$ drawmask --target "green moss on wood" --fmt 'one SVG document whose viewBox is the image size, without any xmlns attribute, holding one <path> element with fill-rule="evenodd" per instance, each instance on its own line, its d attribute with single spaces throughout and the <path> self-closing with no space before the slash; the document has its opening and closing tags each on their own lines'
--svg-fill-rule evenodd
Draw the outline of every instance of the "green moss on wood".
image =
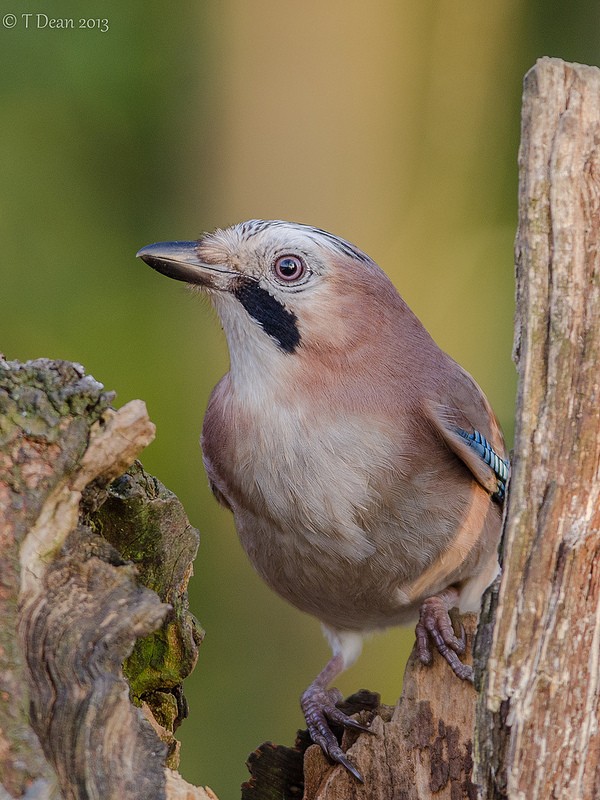
<svg viewBox="0 0 600 800">
<path fill-rule="evenodd" d="M 136 565 L 140 582 L 157 593 L 161 599 L 172 607 L 162 628 L 137 642 L 131 655 L 124 664 L 124 671 L 129 681 L 134 702 L 146 701 L 156 718 L 164 718 L 166 731 L 173 732 L 187 711 L 185 702 L 176 701 L 176 715 L 165 717 L 165 695 L 182 697 L 181 683 L 194 668 L 204 632 L 188 608 L 187 586 L 192 573 L 192 565 L 199 543 L 199 532 L 192 527 L 178 498 L 159 481 L 146 473 L 140 463 L 136 461 L 127 472 L 107 487 L 105 500 L 90 518 L 94 528 L 117 548 L 122 557 Z"/>
</svg>

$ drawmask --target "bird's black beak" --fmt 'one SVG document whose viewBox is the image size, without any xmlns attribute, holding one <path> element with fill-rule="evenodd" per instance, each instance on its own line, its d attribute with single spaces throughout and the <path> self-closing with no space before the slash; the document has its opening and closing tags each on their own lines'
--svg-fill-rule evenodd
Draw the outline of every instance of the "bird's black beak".
<svg viewBox="0 0 600 800">
<path fill-rule="evenodd" d="M 136 255 L 155 270 L 171 278 L 193 284 L 216 289 L 226 289 L 231 277 L 239 277 L 239 274 L 219 265 L 213 265 L 202 262 L 199 256 L 198 249 L 199 241 L 174 241 L 172 242 L 162 242 L 149 245 L 139 250 Z"/>
</svg>

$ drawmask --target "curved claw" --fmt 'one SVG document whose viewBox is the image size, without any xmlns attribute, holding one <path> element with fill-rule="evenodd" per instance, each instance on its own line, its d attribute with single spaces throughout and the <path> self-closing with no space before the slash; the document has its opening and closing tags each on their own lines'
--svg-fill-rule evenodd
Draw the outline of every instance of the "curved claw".
<svg viewBox="0 0 600 800">
<path fill-rule="evenodd" d="M 361 773 L 358 770 L 346 756 L 342 751 L 340 751 L 341 755 L 337 758 L 335 760 L 346 768 L 360 783 L 365 783 Z"/>
<path fill-rule="evenodd" d="M 422 663 L 427 665 L 431 664 L 433 655 L 430 643 L 431 639 L 439 653 L 447 662 L 457 676 L 463 680 L 473 681 L 473 671 L 471 667 L 463 663 L 459 657 L 466 651 L 466 634 L 462 624 L 460 638 L 455 635 L 445 602 L 442 598 L 436 596 L 425 599 L 420 610 L 420 618 L 416 628 L 417 654 Z"/>
<path fill-rule="evenodd" d="M 304 693 L 301 699 L 301 704 L 311 739 L 320 746 L 324 753 L 332 760 L 343 765 L 358 781 L 364 782 L 362 776 L 343 751 L 330 727 L 329 722 L 336 723 L 344 727 L 362 732 L 374 733 L 370 729 L 348 716 L 334 705 L 334 700 L 338 695 L 337 690 L 324 690 L 312 684 Z"/>
<path fill-rule="evenodd" d="M 375 732 L 369 727 L 360 723 L 352 718 L 346 716 L 345 721 L 340 723 L 346 728 L 349 728 L 361 732 L 370 733 L 368 734 L 374 735 Z"/>
<path fill-rule="evenodd" d="M 335 744 L 328 743 L 327 745 L 320 737 L 317 737 L 312 740 L 320 746 L 323 751 L 331 760 L 344 766 L 359 782 L 364 783 L 362 775 L 354 764 L 350 760 L 338 744 L 336 739 Z"/>
</svg>

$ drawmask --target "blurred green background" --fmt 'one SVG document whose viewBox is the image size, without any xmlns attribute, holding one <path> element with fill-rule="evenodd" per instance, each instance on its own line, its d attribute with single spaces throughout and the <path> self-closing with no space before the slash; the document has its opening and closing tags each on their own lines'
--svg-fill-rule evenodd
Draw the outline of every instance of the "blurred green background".
<svg viewBox="0 0 600 800">
<path fill-rule="evenodd" d="M 183 774 L 191 781 L 211 785 L 221 799 L 238 797 L 247 754 L 265 739 L 290 744 L 302 722 L 297 697 L 329 656 L 317 623 L 285 605 L 262 585 L 242 555 L 229 515 L 209 496 L 197 441 L 209 391 L 227 368 L 227 349 L 213 313 L 178 284 L 159 276 L 133 257 L 139 246 L 158 240 L 196 238 L 201 232 L 253 217 L 290 219 L 322 226 L 358 244 L 380 263 L 443 348 L 473 373 L 489 396 L 511 441 L 515 378 L 512 363 L 513 266 L 521 78 L 538 56 L 551 55 L 592 64 L 600 62 L 600 5 L 596 2 L 543 2 L 500 0 L 490 3 L 312 0 L 234 0 L 178 4 L 57 1 L 25 7 L 22 0 L 2 1 L 0 35 L 0 180 L 1 280 L 0 349 L 9 358 L 53 357 L 78 361 L 109 388 L 118 390 L 118 403 L 143 397 L 159 433 L 143 457 L 144 466 L 178 494 L 203 537 L 190 594 L 193 610 L 207 631 L 196 672 L 186 683 L 192 717 L 181 727 Z M 367 644 L 361 661 L 338 681 L 344 694 L 366 686 L 395 702 L 414 633 L 404 630 L 380 635 Z M 109 31 L 38 28 L 35 17 L 25 29 L 24 11 L 66 19 L 108 19 Z M 8 29 L 5 15 L 14 13 L 18 24 Z"/>
</svg>

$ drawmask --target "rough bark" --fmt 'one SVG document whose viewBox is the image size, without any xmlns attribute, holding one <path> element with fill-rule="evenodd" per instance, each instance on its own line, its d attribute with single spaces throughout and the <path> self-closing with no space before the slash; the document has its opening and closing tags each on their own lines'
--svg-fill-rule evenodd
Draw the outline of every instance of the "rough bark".
<svg viewBox="0 0 600 800">
<path fill-rule="evenodd" d="M 592 799 L 600 796 L 600 734 L 598 722 L 600 689 L 600 237 L 600 69 L 542 58 L 525 77 L 520 154 L 519 226 L 516 244 L 517 300 L 515 355 L 519 376 L 516 438 L 504 538 L 503 577 L 486 600 L 482 628 L 488 635 L 481 640 L 476 660 L 487 666 L 479 700 L 477 730 L 477 778 L 485 798 L 566 798 Z"/>
<path fill-rule="evenodd" d="M 475 704 L 475 690 L 471 684 L 453 678 L 448 672 L 448 665 L 438 656 L 431 667 L 422 666 L 413 651 L 405 672 L 402 695 L 394 709 L 380 708 L 371 725 L 373 735 L 362 734 L 348 752 L 365 778 L 365 784 L 360 784 L 342 767 L 331 768 L 316 745 L 309 748 L 305 757 L 305 800 L 430 800 L 457 800 L 461 798 L 476 800 L 476 788 L 472 781 L 472 739 Z M 476 625 L 476 617 L 471 615 L 461 618 L 471 640 Z M 465 659 L 471 664 L 470 648 Z M 349 745 L 354 737 L 345 734 Z"/>
<path fill-rule="evenodd" d="M 2 798 L 170 798 L 207 798 L 206 791 L 187 785 L 169 768 L 178 762 L 173 730 L 186 711 L 180 682 L 194 666 L 201 631 L 187 610 L 186 588 L 198 539 L 175 497 L 136 464 L 126 472 L 142 448 L 154 438 L 154 428 L 141 401 L 133 401 L 117 411 L 109 407 L 113 396 L 75 364 L 42 359 L 24 364 L 0 360 L 0 610 L 0 775 Z M 133 677 L 128 685 L 121 665 Z"/>
</svg>

